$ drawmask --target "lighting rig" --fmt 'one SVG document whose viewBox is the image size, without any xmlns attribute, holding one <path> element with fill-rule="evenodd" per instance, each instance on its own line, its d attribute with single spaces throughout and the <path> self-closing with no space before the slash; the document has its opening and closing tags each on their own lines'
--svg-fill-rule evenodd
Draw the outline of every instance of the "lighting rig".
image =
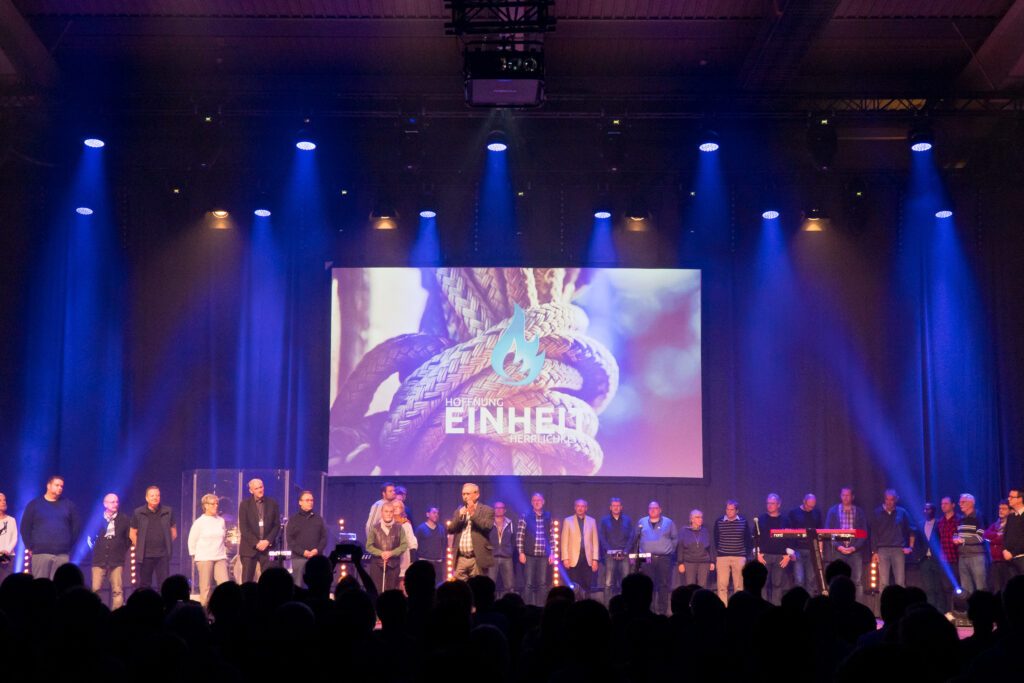
<svg viewBox="0 0 1024 683">
<path fill-rule="evenodd" d="M 451 21 L 445 24 L 446 34 L 458 37 L 462 46 L 466 101 L 470 106 L 487 107 L 537 107 L 544 101 L 544 77 L 545 71 L 544 34 L 554 30 L 556 21 L 551 12 L 555 0 L 446 0 L 445 6 L 451 13 Z"/>
</svg>

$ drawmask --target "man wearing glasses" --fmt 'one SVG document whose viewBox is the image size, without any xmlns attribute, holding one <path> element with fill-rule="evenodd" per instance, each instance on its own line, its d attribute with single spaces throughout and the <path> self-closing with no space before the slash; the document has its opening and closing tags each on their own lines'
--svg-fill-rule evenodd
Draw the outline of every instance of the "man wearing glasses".
<svg viewBox="0 0 1024 683">
<path fill-rule="evenodd" d="M 1022 491 L 1019 487 L 1009 491 L 1008 500 L 1010 511 L 1006 521 L 1003 556 L 1010 564 L 1011 572 L 1017 575 L 1024 575 L 1024 499 L 1022 499 Z"/>
</svg>

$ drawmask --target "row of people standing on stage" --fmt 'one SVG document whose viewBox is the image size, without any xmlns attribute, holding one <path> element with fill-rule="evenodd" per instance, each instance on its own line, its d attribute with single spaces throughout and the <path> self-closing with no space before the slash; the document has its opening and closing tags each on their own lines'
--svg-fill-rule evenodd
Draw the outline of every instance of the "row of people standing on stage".
<svg viewBox="0 0 1024 683">
<path fill-rule="evenodd" d="M 159 588 L 169 574 L 174 542 L 178 539 L 178 525 L 172 508 L 162 504 L 160 487 L 150 486 L 145 489 L 145 502 L 129 515 L 121 513 L 119 496 L 112 492 L 104 496 L 100 516 L 89 530 L 88 541 L 92 548 L 92 588 L 96 593 L 109 586 L 112 607 L 116 609 L 124 603 L 126 558 L 132 553 L 135 583 L 140 587 Z M 82 527 L 75 504 L 63 497 L 64 477 L 54 475 L 48 479 L 44 495 L 29 502 L 22 517 L 20 528 L 33 576 L 52 578 L 58 567 L 68 562 Z M 248 485 L 251 496 L 242 501 L 238 509 L 239 543 L 242 582 L 253 580 L 257 567 L 262 571 L 270 565 L 270 551 L 275 545 L 281 530 L 281 517 L 278 503 L 264 494 L 264 483 L 254 478 Z M 227 561 L 227 528 L 219 509 L 220 500 L 215 494 L 205 494 L 201 500 L 203 513 L 191 524 L 187 545 L 198 571 L 200 600 L 205 605 L 215 585 L 229 580 Z M 322 518 L 314 510 L 313 492 L 303 491 L 299 499 L 299 509 L 288 521 L 286 537 L 292 556 L 293 571 L 298 581 L 307 558 L 326 552 L 327 530 Z M 8 560 L 0 566 L 0 580 L 13 571 L 13 553 L 19 539 L 19 527 L 6 512 L 6 497 L 0 492 L 0 556 Z"/>
<path fill-rule="evenodd" d="M 667 613 L 670 592 L 676 583 L 706 585 L 714 572 L 717 594 L 726 603 L 731 592 L 743 590 L 742 565 L 756 558 L 769 570 L 765 596 L 777 605 L 786 589 L 798 584 L 814 595 L 821 589 L 809 538 L 772 537 L 772 530 L 819 528 L 849 530 L 852 534 L 822 540 L 825 564 L 835 558 L 849 565 L 859 597 L 863 597 L 866 565 L 874 565 L 879 592 L 891 583 L 907 584 L 907 566 L 919 567 L 920 583 L 936 606 L 947 611 L 956 588 L 964 598 L 979 588 L 1000 589 L 1011 575 L 1024 572 L 1024 504 L 1015 488 L 999 506 L 999 518 L 987 528 L 981 523 L 973 495 L 963 493 L 955 506 L 951 497 L 941 499 L 942 518 L 936 521 L 932 504 L 925 505 L 925 518 L 918 524 L 900 504 L 896 490 L 885 490 L 880 505 L 869 514 L 857 504 L 851 487 L 842 487 L 838 502 L 822 514 L 814 494 L 806 493 L 799 506 L 784 512 L 781 497 L 773 493 L 766 497 L 764 511 L 749 521 L 739 514 L 739 503 L 727 500 L 723 514 L 707 525 L 702 510 L 691 510 L 687 525 L 677 527 L 654 500 L 635 527 L 617 497 L 610 501 L 608 513 L 598 521 L 588 515 L 588 504 L 581 499 L 574 502 L 574 515 L 565 518 L 557 536 L 542 493 L 532 494 L 531 510 L 513 522 L 501 500 L 488 507 L 488 525 L 480 530 L 487 540 L 487 568 L 503 593 L 515 589 L 517 562 L 526 603 L 541 605 L 551 583 L 552 565 L 559 562 L 569 583 L 584 595 L 602 590 L 606 600 L 616 593 L 624 575 L 630 570 L 630 553 L 642 553 L 641 571 L 650 575 L 655 583 L 655 608 Z M 401 540 L 403 554 L 418 543 L 417 557 L 434 563 L 439 576 L 444 576 L 448 534 L 471 528 L 463 506 L 443 527 L 436 506 L 427 510 L 427 520 Z M 464 548 L 455 547 L 455 556 L 477 556 L 466 535 Z M 377 506 L 397 497 L 387 489 Z M 457 565 L 454 574 L 464 577 Z"/>
</svg>

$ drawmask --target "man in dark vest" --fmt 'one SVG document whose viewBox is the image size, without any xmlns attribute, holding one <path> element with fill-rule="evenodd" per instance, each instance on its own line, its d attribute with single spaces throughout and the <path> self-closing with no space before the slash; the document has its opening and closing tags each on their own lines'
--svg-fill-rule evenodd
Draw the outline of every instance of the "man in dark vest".
<svg viewBox="0 0 1024 683">
<path fill-rule="evenodd" d="M 554 564 L 554 555 L 551 543 L 551 518 L 549 513 L 544 510 L 545 499 L 539 492 L 533 494 L 531 498 L 532 512 L 526 514 L 519 520 L 516 537 L 516 542 L 520 563 L 525 566 L 525 591 L 524 600 L 528 605 L 543 606 L 546 599 L 548 567 Z"/>
<path fill-rule="evenodd" d="M 143 588 L 152 588 L 159 591 L 163 582 L 168 576 L 173 543 L 177 538 L 176 524 L 171 507 L 161 505 L 161 492 L 157 486 L 149 486 L 145 493 L 146 504 L 135 509 L 131 523 L 129 534 L 131 542 L 135 549 L 139 586 Z"/>
<path fill-rule="evenodd" d="M 256 566 L 259 565 L 261 573 L 269 566 L 269 552 L 276 542 L 280 529 L 280 514 L 278 502 L 264 495 L 264 483 L 259 479 L 253 479 L 247 484 L 252 497 L 243 501 L 239 506 L 238 521 L 240 532 L 239 554 L 242 564 L 242 583 L 254 580 Z"/>
<path fill-rule="evenodd" d="M 380 505 L 380 520 L 368 529 L 366 550 L 372 557 L 369 573 L 377 587 L 379 595 L 386 590 L 398 588 L 401 556 L 409 546 L 401 524 L 395 523 L 394 506 L 390 500 Z"/>
</svg>

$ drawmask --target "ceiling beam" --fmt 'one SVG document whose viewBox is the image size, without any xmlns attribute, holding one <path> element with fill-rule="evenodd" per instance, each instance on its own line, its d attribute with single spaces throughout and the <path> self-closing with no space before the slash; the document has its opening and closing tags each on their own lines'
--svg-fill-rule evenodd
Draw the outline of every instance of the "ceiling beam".
<svg viewBox="0 0 1024 683">
<path fill-rule="evenodd" d="M 777 0 L 769 3 L 770 9 L 760 33 L 749 51 L 738 77 L 738 85 L 742 90 L 755 91 L 776 90 L 794 82 L 803 58 L 821 32 L 831 20 L 841 0 Z"/>
<path fill-rule="evenodd" d="M 977 51 L 958 78 L 957 87 L 961 89 L 983 92 L 1004 92 L 1024 88 L 1024 0 L 1015 0 L 999 22 L 996 27 Z"/>
</svg>

